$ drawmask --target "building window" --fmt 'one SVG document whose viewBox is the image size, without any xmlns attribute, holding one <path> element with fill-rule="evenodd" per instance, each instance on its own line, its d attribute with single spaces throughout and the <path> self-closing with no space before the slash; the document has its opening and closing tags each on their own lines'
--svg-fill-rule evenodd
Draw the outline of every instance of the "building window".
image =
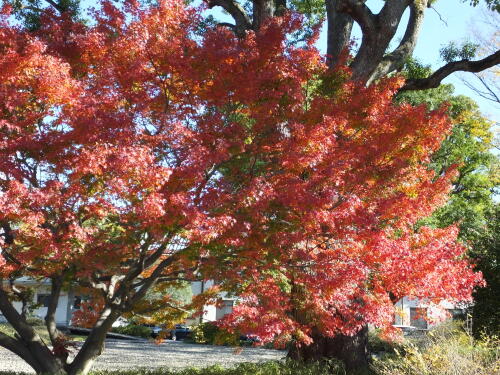
<svg viewBox="0 0 500 375">
<path fill-rule="evenodd" d="M 450 315 L 452 320 L 465 320 L 465 314 L 464 310 L 460 309 L 447 309 L 447 310 Z"/>
<path fill-rule="evenodd" d="M 49 306 L 50 298 L 50 294 L 38 294 L 37 297 L 37 304 L 41 305 L 41 307 L 47 307 Z"/>
<path fill-rule="evenodd" d="M 427 309 L 425 308 L 410 308 L 410 325 L 417 328 L 423 329 L 427 329 L 428 325 L 426 320 L 427 314 Z"/>
<path fill-rule="evenodd" d="M 73 305 L 73 309 L 78 310 L 81 308 L 81 303 L 82 301 L 81 296 L 75 296 L 74 299 Z"/>
<path fill-rule="evenodd" d="M 234 301 L 232 300 L 224 300 L 223 303 L 224 303 L 223 310 L 223 314 L 226 315 L 232 313 Z"/>
</svg>

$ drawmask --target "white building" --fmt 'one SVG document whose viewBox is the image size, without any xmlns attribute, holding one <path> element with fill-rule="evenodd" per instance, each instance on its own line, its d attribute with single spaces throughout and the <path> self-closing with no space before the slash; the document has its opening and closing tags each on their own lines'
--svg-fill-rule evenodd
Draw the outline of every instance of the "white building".
<svg viewBox="0 0 500 375">
<path fill-rule="evenodd" d="M 452 317 L 463 315 L 464 309 L 456 306 L 448 302 L 443 302 L 438 306 L 434 306 L 418 299 L 410 299 L 406 297 L 396 303 L 396 311 L 394 319 L 394 325 L 404 327 L 413 327 L 420 330 L 427 330 L 443 319 L 446 312 L 450 313 Z M 21 278 L 16 280 L 16 284 L 20 286 L 32 287 L 35 291 L 33 298 L 33 302 L 40 305 L 32 314 L 43 319 L 46 315 L 50 291 L 50 281 L 47 279 L 39 281 L 28 278 Z M 62 326 L 66 326 L 70 325 L 72 315 L 74 311 L 80 308 L 81 297 L 72 290 L 62 290 L 56 311 L 56 324 Z M 222 306 L 206 305 L 202 315 L 198 317 L 190 319 L 186 322 L 189 325 L 218 320 L 231 313 L 236 300 L 234 297 L 229 297 L 225 293 L 221 294 L 222 302 Z M 192 282 L 191 287 L 193 296 L 201 293 L 207 289 L 213 286 L 213 281 L 206 282 Z M 21 311 L 21 302 L 14 302 L 15 309 Z M 0 312 L 0 321 L 5 320 Z"/>
<path fill-rule="evenodd" d="M 33 296 L 33 303 L 40 305 L 41 306 L 33 311 L 33 315 L 42 319 L 46 316 L 51 287 L 49 278 L 40 281 L 25 277 L 23 277 L 16 280 L 15 284 L 21 287 L 28 287 L 33 288 L 35 292 Z M 74 309 L 79 309 L 80 300 L 79 296 L 75 296 L 73 290 L 63 290 L 61 292 L 55 316 L 56 324 L 62 326 L 69 326 Z M 20 313 L 22 306 L 21 302 L 14 302 L 13 305 Z M 0 321 L 5 321 L 5 319 L 0 312 Z"/>
<path fill-rule="evenodd" d="M 198 318 L 194 319 L 189 319 L 187 323 L 189 324 L 193 324 L 212 321 L 218 320 L 228 314 L 232 312 L 233 307 L 236 300 L 236 298 L 227 296 L 226 292 L 221 294 L 222 306 L 209 305 L 205 305 L 203 315 Z M 191 287 L 193 296 L 200 294 L 204 291 L 213 286 L 213 281 L 208 281 L 206 282 L 203 281 L 199 282 L 192 282 Z"/>
<path fill-rule="evenodd" d="M 16 280 L 15 285 L 33 288 L 35 292 L 33 296 L 33 303 L 41 306 L 33 311 L 33 315 L 42 319 L 46 316 L 51 287 L 49 278 L 39 281 L 24 277 Z M 63 290 L 61 292 L 56 311 L 56 324 L 59 326 L 69 326 L 74 311 L 80 309 L 81 297 L 72 290 Z M 202 316 L 198 318 L 188 320 L 187 324 L 194 324 L 203 322 L 214 321 L 220 319 L 225 315 L 231 312 L 235 299 L 222 294 L 223 306 L 221 307 L 213 305 L 206 305 Z M 195 295 L 199 294 L 208 288 L 213 286 L 213 282 L 209 281 L 207 282 L 195 282 L 191 283 L 192 294 Z M 14 307 L 20 312 L 22 307 L 21 302 L 13 302 Z M 6 320 L 0 312 L 0 322 Z"/>
<path fill-rule="evenodd" d="M 456 318 L 464 315 L 464 308 L 455 305 L 446 301 L 442 301 L 439 305 L 435 305 L 428 303 L 424 300 L 412 299 L 405 297 L 395 304 L 396 310 L 394 322 L 394 326 L 409 327 L 413 327 L 420 330 L 426 330 L 431 328 L 451 315 L 452 318 Z"/>
</svg>

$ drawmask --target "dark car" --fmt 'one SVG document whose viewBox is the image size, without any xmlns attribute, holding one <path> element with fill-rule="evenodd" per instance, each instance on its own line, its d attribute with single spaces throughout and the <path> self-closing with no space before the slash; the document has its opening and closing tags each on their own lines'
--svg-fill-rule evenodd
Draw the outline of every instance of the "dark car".
<svg viewBox="0 0 500 375">
<path fill-rule="evenodd" d="M 151 331 L 151 337 L 156 338 L 162 330 L 162 327 L 158 326 L 159 325 L 149 324 L 143 324 L 143 326 L 149 328 Z"/>
<path fill-rule="evenodd" d="M 170 330 L 168 338 L 172 339 L 173 340 L 182 340 L 188 337 L 190 337 L 191 333 L 191 330 L 186 326 L 179 324 L 177 324 L 174 329 Z"/>
<path fill-rule="evenodd" d="M 251 334 L 243 334 L 245 335 L 240 335 L 240 341 L 249 344 L 259 343 L 261 341 L 259 337 L 257 335 Z"/>
</svg>

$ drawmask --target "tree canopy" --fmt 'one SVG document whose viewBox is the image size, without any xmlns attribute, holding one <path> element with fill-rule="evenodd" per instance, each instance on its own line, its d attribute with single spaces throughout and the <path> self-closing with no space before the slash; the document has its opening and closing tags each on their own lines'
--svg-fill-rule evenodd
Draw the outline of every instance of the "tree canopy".
<svg viewBox="0 0 500 375">
<path fill-rule="evenodd" d="M 70 2 L 40 11 L 39 24 L 24 28 L 12 20 L 12 6 L 3 6 L 0 23 L 0 310 L 17 332 L 16 338 L 0 333 L 0 344 L 25 359 L 39 373 L 75 374 L 87 372 L 100 351 L 107 331 L 119 316 L 139 308 L 150 290 L 174 288 L 189 280 L 214 279 L 227 289 L 239 292 L 243 298 L 228 323 L 251 328 L 265 340 L 295 338 L 298 343 L 310 343 L 316 329 L 321 335 L 354 334 L 369 322 L 390 332 L 395 300 L 405 295 L 429 299 L 430 303 L 470 300 L 473 288 L 481 283 L 481 275 L 474 272 L 457 238 L 458 228 L 415 227 L 417 223 L 445 202 L 459 167 L 449 164 L 437 172 L 426 167 L 451 128 L 445 108 L 431 109 L 392 100 L 405 84 L 401 77 L 381 78 L 367 87 L 348 58 L 334 66 L 314 48 L 316 32 L 301 44 L 289 41 L 304 26 L 301 14 L 287 12 L 279 17 L 258 18 L 268 9 L 258 8 L 251 27 L 242 34 L 225 27 L 204 27 L 200 8 L 169 0 L 149 5 L 127 0 L 121 7 L 104 0 L 89 24 L 78 20 Z M 68 342 L 55 326 L 55 310 L 63 287 L 78 286 L 99 297 L 91 333 L 71 363 L 68 359 Z M 12 304 L 11 281 L 23 276 L 51 280 L 52 287 L 46 321 L 51 343 L 45 343 Z M 166 295 L 163 304 L 172 309 L 181 307 L 173 294 Z M 210 299 L 216 290 L 205 293 Z"/>
</svg>

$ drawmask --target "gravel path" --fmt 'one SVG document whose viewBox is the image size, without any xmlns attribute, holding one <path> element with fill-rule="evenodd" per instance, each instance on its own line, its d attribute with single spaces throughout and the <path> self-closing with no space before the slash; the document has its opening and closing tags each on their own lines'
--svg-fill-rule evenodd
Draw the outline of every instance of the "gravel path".
<svg viewBox="0 0 500 375">
<path fill-rule="evenodd" d="M 241 362 L 259 362 L 279 359 L 284 357 L 287 352 L 268 349 L 248 347 L 243 348 L 239 354 L 234 348 L 191 344 L 187 344 L 182 342 L 168 341 L 158 345 L 151 342 L 107 340 L 104 352 L 97 360 L 93 369 L 119 370 L 121 369 L 166 367 L 170 368 L 205 367 L 214 364 L 219 364 L 225 367 L 233 366 Z M 13 371 L 34 373 L 32 369 L 18 357 L 10 352 L 0 347 L 0 371 Z"/>
</svg>

